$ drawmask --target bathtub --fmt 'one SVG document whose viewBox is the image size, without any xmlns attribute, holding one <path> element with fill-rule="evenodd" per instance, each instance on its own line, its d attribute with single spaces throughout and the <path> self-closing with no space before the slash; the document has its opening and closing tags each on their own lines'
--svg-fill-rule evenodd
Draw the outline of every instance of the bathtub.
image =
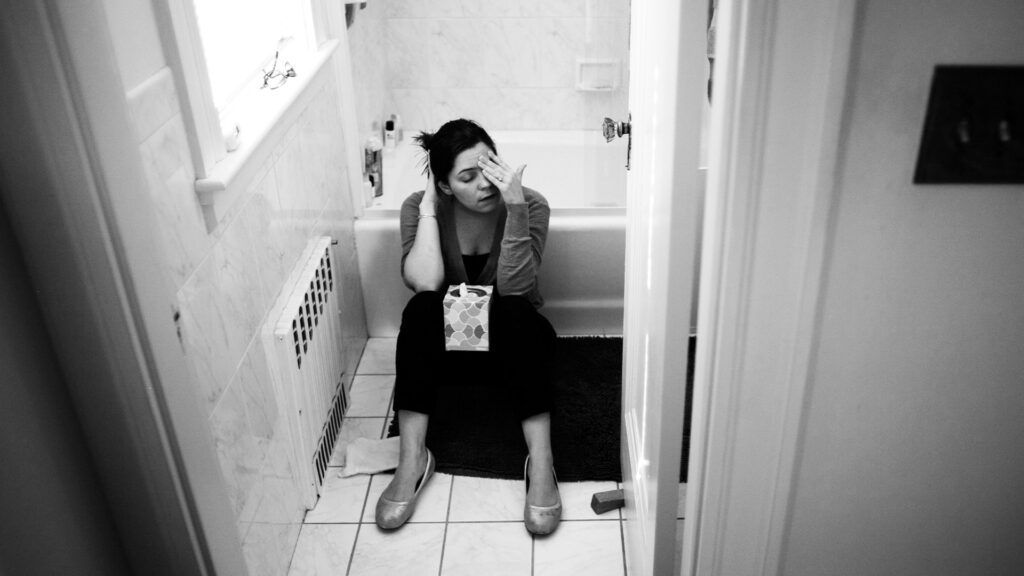
<svg viewBox="0 0 1024 576">
<path fill-rule="evenodd" d="M 501 156 L 512 166 L 527 165 L 522 182 L 546 196 L 552 210 L 548 237 L 538 282 L 546 303 L 541 310 L 560 335 L 622 335 L 624 289 L 626 156 L 625 142 L 620 139 L 608 144 L 597 131 L 523 131 L 491 133 Z M 423 189 L 426 180 L 422 173 L 422 154 L 407 138 L 394 149 L 383 152 L 383 196 L 374 199 L 354 225 L 369 335 L 373 337 L 396 337 L 403 307 L 413 293 L 404 286 L 400 276 L 401 247 L 398 220 L 401 203 L 410 193 Z"/>
</svg>

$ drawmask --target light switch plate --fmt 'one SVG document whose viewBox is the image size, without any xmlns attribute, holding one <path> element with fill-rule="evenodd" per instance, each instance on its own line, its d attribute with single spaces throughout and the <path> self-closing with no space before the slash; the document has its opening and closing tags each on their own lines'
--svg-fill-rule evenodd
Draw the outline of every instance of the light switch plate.
<svg viewBox="0 0 1024 576">
<path fill-rule="evenodd" d="M 967 183 L 990 184 L 1024 183 L 1024 66 L 954 66 L 940 65 L 935 68 L 921 143 L 914 178 L 915 184 Z"/>
</svg>

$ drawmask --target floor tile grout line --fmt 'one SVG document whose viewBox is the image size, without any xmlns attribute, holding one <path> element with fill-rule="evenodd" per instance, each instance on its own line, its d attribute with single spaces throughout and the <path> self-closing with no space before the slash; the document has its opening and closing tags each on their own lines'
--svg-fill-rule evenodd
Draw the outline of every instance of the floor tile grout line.
<svg viewBox="0 0 1024 576">
<path fill-rule="evenodd" d="M 449 494 L 444 525 L 444 529 L 442 542 L 441 555 L 438 571 L 438 576 L 441 576 L 443 570 L 445 553 L 447 541 L 447 534 L 449 526 L 449 521 L 451 508 L 452 498 L 454 490 L 455 477 L 453 476 L 451 481 L 449 484 Z"/>
<path fill-rule="evenodd" d="M 357 525 L 356 536 L 353 543 L 349 558 L 348 564 L 346 570 L 346 576 L 350 573 L 355 551 L 361 532 L 363 515 L 365 514 L 365 510 L 369 497 L 370 489 L 372 485 L 373 475 L 370 475 L 370 480 L 367 484 L 363 505 L 360 509 L 359 519 L 360 521 Z"/>
<path fill-rule="evenodd" d="M 623 576 L 628 576 L 628 572 L 626 556 L 626 549 L 624 532 L 625 532 L 624 522 L 621 518 L 621 508 L 620 510 L 620 519 L 619 523 L 620 533 L 620 539 L 622 555 L 623 571 Z"/>
<path fill-rule="evenodd" d="M 531 576 L 535 575 L 536 554 L 535 550 L 536 544 L 536 536 L 531 533 L 531 556 L 530 563 L 531 573 L 530 571 Z"/>
<path fill-rule="evenodd" d="M 345 574 L 348 576 L 351 572 L 352 565 L 353 563 L 355 550 L 358 543 L 361 532 L 361 523 L 357 527 L 356 533 L 349 556 Z"/>
<path fill-rule="evenodd" d="M 292 550 L 290 559 L 286 570 L 286 574 L 291 572 L 292 565 L 295 560 L 295 556 L 297 548 L 298 540 L 301 539 L 303 531 L 305 528 L 305 521 L 299 525 L 299 536 L 296 541 L 296 546 Z"/>
</svg>

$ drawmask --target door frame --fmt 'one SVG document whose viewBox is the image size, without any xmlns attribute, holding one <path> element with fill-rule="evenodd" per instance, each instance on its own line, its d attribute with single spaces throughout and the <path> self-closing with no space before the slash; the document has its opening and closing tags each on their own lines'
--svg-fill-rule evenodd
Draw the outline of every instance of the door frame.
<svg viewBox="0 0 1024 576">
<path fill-rule="evenodd" d="M 243 575 L 248 574 L 224 483 L 176 327 L 176 305 L 168 261 L 154 231 L 157 211 L 148 193 L 148 185 L 102 0 L 49 0 L 11 3 L 0 18 L 0 43 L 13 78 L 0 89 L 0 114 L 6 128 L 0 136 L 0 161 L 4 168 L 3 201 L 37 292 L 37 297 L 119 537 L 132 573 L 179 575 Z"/>
<path fill-rule="evenodd" d="M 813 367 L 823 276 L 828 267 L 838 155 L 845 118 L 857 3 L 840 0 L 721 0 L 717 19 L 716 58 L 701 263 L 691 445 L 681 571 L 683 575 L 781 574 L 802 437 L 809 378 Z"/>
</svg>

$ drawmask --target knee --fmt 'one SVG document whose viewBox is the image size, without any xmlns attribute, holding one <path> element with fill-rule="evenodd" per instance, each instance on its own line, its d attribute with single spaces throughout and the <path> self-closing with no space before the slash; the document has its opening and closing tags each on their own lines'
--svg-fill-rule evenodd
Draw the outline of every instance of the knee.
<svg viewBox="0 0 1024 576">
<path fill-rule="evenodd" d="M 492 312 L 496 314 L 503 321 L 522 321 L 527 319 L 536 314 L 536 310 L 530 302 L 525 297 L 519 296 L 501 296 L 495 300 L 494 304 L 495 308 Z"/>
<path fill-rule="evenodd" d="M 495 322 L 502 332 L 514 334 L 525 338 L 525 343 L 538 347 L 543 348 L 553 343 L 556 335 L 550 324 L 544 316 L 540 314 L 530 301 L 524 297 L 518 296 L 501 296 L 496 303 L 496 307 L 491 314 L 497 314 L 496 318 L 492 317 L 492 322 Z"/>
<path fill-rule="evenodd" d="M 405 306 L 402 316 L 402 322 L 403 326 L 412 323 L 417 323 L 428 318 L 432 320 L 441 313 L 442 293 L 434 291 L 424 291 L 414 295 Z"/>
</svg>

